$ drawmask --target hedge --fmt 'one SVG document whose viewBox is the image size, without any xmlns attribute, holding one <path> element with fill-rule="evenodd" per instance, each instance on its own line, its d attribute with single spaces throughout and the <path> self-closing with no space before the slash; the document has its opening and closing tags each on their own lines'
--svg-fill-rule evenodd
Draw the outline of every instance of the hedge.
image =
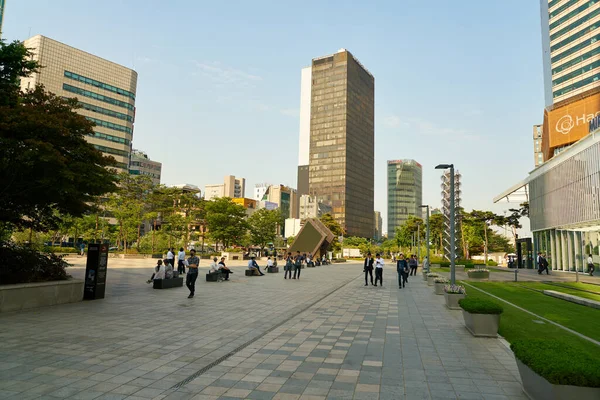
<svg viewBox="0 0 600 400">
<path fill-rule="evenodd" d="M 569 342 L 553 339 L 529 339 L 512 342 L 511 346 L 516 358 L 535 372 L 553 384 L 600 388 L 600 359 L 592 357 L 589 353 L 574 347 Z"/>
<path fill-rule="evenodd" d="M 462 309 L 470 313 L 477 314 L 501 314 L 503 310 L 502 306 L 492 301 L 484 299 L 467 297 L 463 299 L 459 300 L 459 304 Z"/>
<path fill-rule="evenodd" d="M 66 271 L 69 264 L 60 257 L 54 254 L 44 254 L 34 249 L 22 246 L 12 243 L 0 242 L 0 275 L 0 284 L 14 284 L 66 280 L 70 278 Z"/>
</svg>

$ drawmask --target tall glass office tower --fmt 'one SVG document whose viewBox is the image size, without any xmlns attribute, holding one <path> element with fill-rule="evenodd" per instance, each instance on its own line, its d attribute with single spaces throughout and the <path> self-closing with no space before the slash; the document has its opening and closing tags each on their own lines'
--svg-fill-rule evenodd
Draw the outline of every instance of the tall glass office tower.
<svg viewBox="0 0 600 400">
<path fill-rule="evenodd" d="M 388 188 L 388 237 L 393 237 L 396 231 L 411 215 L 421 217 L 422 213 L 420 207 L 422 204 L 422 166 L 414 160 L 390 160 L 387 168 Z"/>
<path fill-rule="evenodd" d="M 546 108 L 558 102 L 600 86 L 600 2 L 596 0 L 541 0 L 541 12 L 545 97 Z"/>
</svg>

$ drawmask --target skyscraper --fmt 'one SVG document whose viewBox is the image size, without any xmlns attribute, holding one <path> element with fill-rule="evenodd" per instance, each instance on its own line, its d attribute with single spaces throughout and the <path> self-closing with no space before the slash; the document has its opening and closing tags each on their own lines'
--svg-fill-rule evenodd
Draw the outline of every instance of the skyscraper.
<svg viewBox="0 0 600 400">
<path fill-rule="evenodd" d="M 3 30 L 3 22 L 4 12 L 6 1 L 4 0 L 0 0 L 0 37 L 1 37 Z"/>
<path fill-rule="evenodd" d="M 382 219 L 381 212 L 379 211 L 374 211 L 374 217 L 375 229 L 374 238 L 375 240 L 379 240 L 383 237 L 382 226 Z"/>
<path fill-rule="evenodd" d="M 545 110 L 542 134 L 540 139 L 543 162 L 547 161 L 590 133 L 588 125 L 600 110 L 600 2 L 584 0 L 540 0 L 542 37 Z"/>
<path fill-rule="evenodd" d="M 34 60 L 38 61 L 42 67 L 39 72 L 21 80 L 22 90 L 32 89 L 38 84 L 43 84 L 48 91 L 64 97 L 77 97 L 82 107 L 77 111 L 95 124 L 93 135 L 86 138 L 95 148 L 116 159 L 117 172 L 128 172 L 129 168 L 135 111 L 135 103 L 137 80 L 137 72 L 125 67 L 43 36 L 38 35 L 24 41 L 25 46 L 32 49 Z"/>
<path fill-rule="evenodd" d="M 387 173 L 388 185 L 388 237 L 393 237 L 397 229 L 411 216 L 421 217 L 422 193 L 422 166 L 414 160 L 390 160 L 388 163 Z"/>
<path fill-rule="evenodd" d="M 345 48 L 334 54 L 313 59 L 310 72 L 309 193 L 321 202 L 331 206 L 334 218 L 339 222 L 349 236 L 373 237 L 374 230 L 374 76 Z"/>
</svg>

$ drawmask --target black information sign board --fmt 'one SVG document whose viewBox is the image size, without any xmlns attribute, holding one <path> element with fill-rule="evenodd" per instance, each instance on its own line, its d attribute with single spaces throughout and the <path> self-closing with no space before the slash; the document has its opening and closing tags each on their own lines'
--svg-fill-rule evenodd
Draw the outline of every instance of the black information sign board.
<svg viewBox="0 0 600 400">
<path fill-rule="evenodd" d="M 105 292 L 106 279 L 108 255 L 108 244 L 89 244 L 88 249 L 86 268 L 84 291 L 84 299 L 89 300 L 104 298 Z"/>
</svg>

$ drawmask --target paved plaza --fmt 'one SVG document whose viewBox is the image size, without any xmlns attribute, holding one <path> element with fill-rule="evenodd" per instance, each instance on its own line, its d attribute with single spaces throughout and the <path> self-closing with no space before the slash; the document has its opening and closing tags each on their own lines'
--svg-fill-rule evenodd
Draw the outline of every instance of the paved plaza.
<svg viewBox="0 0 600 400">
<path fill-rule="evenodd" d="M 383 287 L 365 287 L 361 264 L 353 263 L 304 269 L 300 280 L 284 280 L 282 272 L 261 277 L 244 277 L 243 267 L 235 267 L 231 282 L 207 283 L 201 270 L 195 299 L 187 299 L 187 288 L 155 290 L 145 282 L 152 273 L 153 260 L 114 260 L 110 259 L 106 299 L 0 315 L 0 399 L 215 399 L 465 399 L 525 399 L 512 353 L 500 339 L 473 338 L 464 328 L 461 312 L 445 309 L 443 296 L 435 296 L 419 276 L 410 278 L 408 288 L 398 290 L 395 268 L 385 267 Z M 83 277 L 84 268 L 72 268 L 74 277 Z"/>
</svg>

